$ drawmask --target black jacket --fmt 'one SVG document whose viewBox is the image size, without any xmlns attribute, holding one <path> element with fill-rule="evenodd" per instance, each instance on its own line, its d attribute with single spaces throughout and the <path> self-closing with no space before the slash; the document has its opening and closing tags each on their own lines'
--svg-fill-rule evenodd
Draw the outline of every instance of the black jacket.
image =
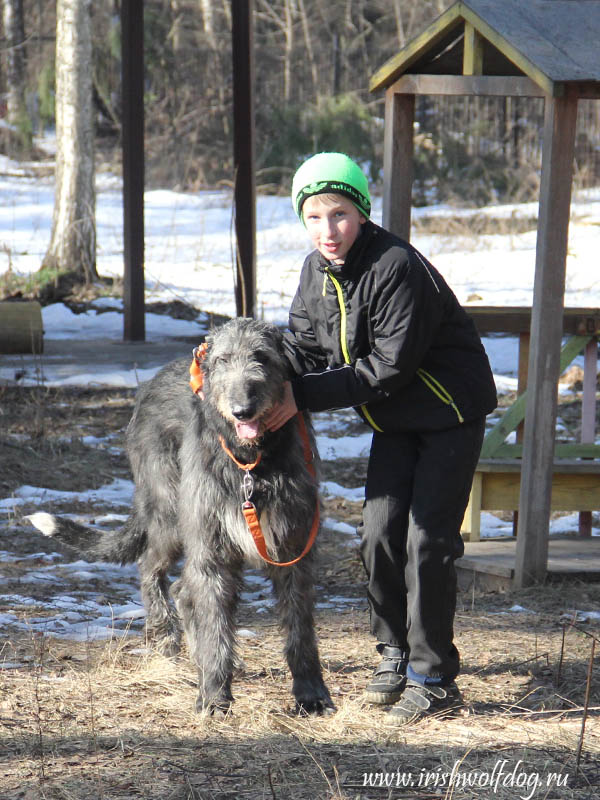
<svg viewBox="0 0 600 800">
<path fill-rule="evenodd" d="M 284 337 L 286 352 L 295 373 L 292 384 L 298 408 L 316 411 L 352 406 L 376 431 L 441 430 L 490 413 L 496 406 L 496 391 L 488 360 L 474 325 L 440 274 L 413 246 L 367 220 L 342 266 L 331 265 L 316 249 L 305 259 L 298 289 L 290 309 L 289 330 Z"/>
</svg>

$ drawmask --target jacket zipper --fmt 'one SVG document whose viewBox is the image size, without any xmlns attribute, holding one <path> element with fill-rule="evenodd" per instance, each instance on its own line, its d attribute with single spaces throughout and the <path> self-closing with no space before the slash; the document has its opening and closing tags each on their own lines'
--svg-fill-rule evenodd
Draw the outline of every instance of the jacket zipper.
<svg viewBox="0 0 600 800">
<path fill-rule="evenodd" d="M 429 389 L 443 402 L 453 408 L 457 416 L 459 423 L 463 423 L 464 419 L 461 414 L 453 398 L 444 386 L 428 372 L 421 368 L 417 368 L 417 374 Z"/>
<path fill-rule="evenodd" d="M 326 278 L 330 278 L 336 291 L 340 313 L 340 341 L 343 358 L 346 364 L 350 364 L 351 362 L 347 346 L 346 336 L 347 330 L 347 317 L 342 288 L 340 283 L 331 273 L 328 269 L 325 269 L 325 273 L 323 285 L 323 296 L 326 296 Z M 383 432 L 382 428 L 376 424 L 364 403 L 360 408 L 369 424 L 378 432 Z"/>
</svg>

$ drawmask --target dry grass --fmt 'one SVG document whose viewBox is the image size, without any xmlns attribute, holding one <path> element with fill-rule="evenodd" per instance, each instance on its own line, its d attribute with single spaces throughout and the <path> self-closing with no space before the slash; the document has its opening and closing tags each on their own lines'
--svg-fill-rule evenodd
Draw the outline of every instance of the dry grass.
<svg viewBox="0 0 600 800">
<path fill-rule="evenodd" d="M 558 612 L 587 591 L 589 600 L 600 600 L 599 587 L 563 587 L 564 601 L 553 607 L 557 597 L 546 588 L 506 595 L 466 597 L 457 617 L 457 639 L 463 656 L 462 689 L 466 706 L 456 718 L 430 720 L 405 730 L 387 726 L 383 710 L 362 704 L 361 694 L 375 660 L 365 610 L 317 615 L 326 678 L 339 711 L 327 718 L 298 718 L 291 711 L 290 679 L 281 654 L 281 637 L 273 620 L 244 619 L 260 636 L 239 642 L 244 666 L 234 685 L 236 701 L 232 715 L 217 719 L 194 713 L 195 675 L 186 657 L 176 660 L 130 653 L 140 642 L 138 638 L 104 644 L 58 642 L 50 638 L 14 638 L 2 654 L 5 660 L 25 662 L 23 668 L 0 671 L 1 798 L 79 798 L 310 798 L 489 797 L 481 788 L 442 787 L 440 774 L 459 762 L 462 773 L 492 773 L 495 765 L 505 760 L 506 769 L 546 781 L 550 773 L 569 774 L 568 784 L 555 792 L 538 789 L 533 797 L 562 798 L 594 798 L 600 775 L 599 684 L 595 679 L 579 774 L 575 781 L 575 756 L 580 740 L 586 675 L 590 649 L 589 638 L 574 630 L 567 633 L 560 686 L 555 684 L 562 643 Z M 438 777 L 441 793 L 424 786 L 407 790 L 364 787 L 365 773 L 412 774 L 415 781 Z M 538 612 L 534 618 L 505 612 L 515 601 Z M 500 787 L 494 795 L 502 800 L 521 796 L 514 786 Z"/>
<path fill-rule="evenodd" d="M 495 217 L 491 215 L 480 213 L 468 213 L 470 214 L 417 216 L 413 220 L 414 231 L 422 235 L 439 235 L 451 237 L 476 237 L 484 235 L 515 235 L 537 229 L 537 218 L 532 216 L 527 217 L 514 214 L 508 217 Z"/>
<path fill-rule="evenodd" d="M 459 682 L 466 705 L 455 718 L 429 720 L 402 730 L 386 724 L 385 710 L 362 704 L 361 694 L 376 661 L 364 598 L 362 570 L 356 549 L 340 546 L 340 536 L 326 530 L 321 537 L 319 599 L 340 595 L 358 600 L 351 611 L 318 610 L 317 623 L 326 679 L 339 710 L 329 718 L 299 718 L 292 713 L 291 680 L 282 655 L 282 638 L 271 612 L 258 615 L 249 607 L 242 608 L 239 623 L 259 635 L 239 640 L 243 669 L 234 682 L 234 712 L 224 719 L 195 714 L 195 674 L 186 657 L 177 660 L 131 652 L 145 644 L 139 634 L 105 643 L 67 641 L 26 633 L 4 624 L 0 660 L 21 665 L 12 669 L 0 669 L 0 800 L 128 800 L 135 797 L 150 800 L 273 800 L 367 800 L 411 798 L 537 798 L 564 800 L 600 797 L 600 685 L 595 664 L 585 733 L 581 736 L 591 640 L 583 631 L 568 629 L 563 645 L 562 615 L 577 609 L 600 609 L 600 585 L 573 582 L 504 594 L 460 594 L 456 622 L 457 641 L 464 662 Z M 114 395 L 45 397 L 44 448 L 69 427 L 82 435 L 93 430 L 121 430 L 130 398 Z M 20 583 L 26 569 L 17 563 L 3 565 L 4 591 L 31 594 L 40 607 L 17 609 L 0 605 L 0 611 L 17 613 L 21 621 L 43 614 L 44 588 Z M 4 394 L 3 415 L 7 434 L 27 430 L 28 416 L 40 413 L 32 399 Z M 36 553 L 44 546 L 23 528 L 0 525 L 0 549 Z M 326 502 L 326 516 L 358 522 L 360 504 L 331 499 Z M 449 784 L 442 776 L 456 765 L 459 775 L 483 782 L 503 768 L 498 786 Z M 566 786 L 546 786 L 552 772 L 568 778 Z M 22 478 L 34 463 L 23 449 Z M 86 448 L 74 451 L 85 475 Z M 34 453 L 41 444 L 39 438 L 26 443 Z M 534 613 L 510 612 L 515 603 Z M 583 746 L 577 777 L 576 754 L 581 742 Z M 599 635 L 599 624 L 589 624 L 586 630 Z M 413 787 L 399 785 L 412 774 Z M 108 584 L 97 589 L 110 596 Z M 343 465 L 350 476 L 352 464 Z"/>
</svg>

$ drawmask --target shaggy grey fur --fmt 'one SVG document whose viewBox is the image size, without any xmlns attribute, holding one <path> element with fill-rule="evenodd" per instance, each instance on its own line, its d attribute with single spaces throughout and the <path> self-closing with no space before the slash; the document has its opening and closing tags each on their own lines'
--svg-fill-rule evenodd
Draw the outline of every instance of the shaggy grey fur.
<svg viewBox="0 0 600 800">
<path fill-rule="evenodd" d="M 264 565 L 272 581 L 282 626 L 287 632 L 285 654 L 291 671 L 297 710 L 327 712 L 334 707 L 322 677 L 313 620 L 314 592 L 314 549 L 293 567 L 267 566 L 258 556 L 241 512 L 243 473 L 224 452 L 218 438 L 220 434 L 240 462 L 252 463 L 260 450 L 261 462 L 252 472 L 254 491 L 252 498 L 259 513 L 269 551 L 275 560 L 288 561 L 300 554 L 307 539 L 318 499 L 317 485 L 306 466 L 297 420 L 293 419 L 277 432 L 266 431 L 260 420 L 281 396 L 288 369 L 276 327 L 240 317 L 224 325 L 208 337 L 208 352 L 203 362 L 204 400 L 194 394 L 189 386 L 189 360 L 178 360 L 164 367 L 153 379 L 141 387 L 127 434 L 127 448 L 135 483 L 133 509 L 122 530 L 99 533 L 70 521 L 40 513 L 29 518 L 36 527 L 93 558 L 122 563 L 138 560 L 148 631 L 165 653 L 178 651 L 181 620 L 199 677 L 198 710 L 228 710 L 232 701 L 231 685 L 235 659 L 235 614 L 242 585 L 244 563 Z M 181 577 L 168 587 L 168 570 L 181 556 L 185 557 Z M 313 449 L 315 438 L 307 419 Z"/>
</svg>

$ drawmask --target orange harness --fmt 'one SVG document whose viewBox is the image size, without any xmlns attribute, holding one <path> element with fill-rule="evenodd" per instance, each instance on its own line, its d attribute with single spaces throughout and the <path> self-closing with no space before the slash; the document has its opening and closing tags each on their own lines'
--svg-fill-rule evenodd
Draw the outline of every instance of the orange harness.
<svg viewBox="0 0 600 800">
<path fill-rule="evenodd" d="M 309 552 L 315 541 L 320 522 L 319 505 L 317 500 L 310 533 L 304 548 L 300 555 L 292 560 L 285 562 L 275 561 L 269 557 L 257 510 L 251 500 L 254 486 L 254 482 L 250 473 L 261 462 L 261 453 L 259 452 L 255 461 L 249 464 L 245 464 L 239 461 L 227 447 L 223 438 L 219 436 L 220 443 L 224 451 L 238 467 L 245 472 L 242 483 L 245 499 L 242 505 L 242 512 L 259 554 L 264 561 L 272 565 L 285 567 L 295 565 Z M 190 367 L 190 385 L 195 394 L 199 393 L 203 385 L 203 375 L 201 367 L 201 361 L 206 354 L 207 346 L 205 343 L 194 349 L 192 363 Z M 313 455 L 303 415 L 298 411 L 297 418 L 304 451 L 304 456 L 307 467 L 312 476 L 316 478 L 316 473 L 313 463 Z"/>
<path fill-rule="evenodd" d="M 202 361 L 206 355 L 208 348 L 208 344 L 204 343 L 193 349 L 193 358 L 190 367 L 190 386 L 195 394 L 198 394 L 201 390 L 203 386 L 203 374 L 201 366 Z"/>
</svg>

